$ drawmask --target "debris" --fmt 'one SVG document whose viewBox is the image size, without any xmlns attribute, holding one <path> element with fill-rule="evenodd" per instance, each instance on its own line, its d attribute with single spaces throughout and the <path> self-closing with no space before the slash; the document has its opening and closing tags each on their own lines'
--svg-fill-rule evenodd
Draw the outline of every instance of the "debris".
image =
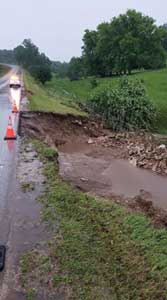
<svg viewBox="0 0 167 300">
<path fill-rule="evenodd" d="M 131 158 L 130 158 L 129 162 L 130 160 L 130 164 L 132 164 L 135 168 L 137 165 L 137 159 L 133 157 Z"/>
<path fill-rule="evenodd" d="M 90 138 L 89 137 L 88 144 L 93 144 L 95 142 Z"/>
<path fill-rule="evenodd" d="M 84 178 L 80 178 L 80 180 L 84 182 L 88 182 L 88 179 Z"/>
<path fill-rule="evenodd" d="M 158 148 L 159 149 L 165 150 L 166 149 L 166 145 L 165 144 L 161 144 Z"/>
</svg>

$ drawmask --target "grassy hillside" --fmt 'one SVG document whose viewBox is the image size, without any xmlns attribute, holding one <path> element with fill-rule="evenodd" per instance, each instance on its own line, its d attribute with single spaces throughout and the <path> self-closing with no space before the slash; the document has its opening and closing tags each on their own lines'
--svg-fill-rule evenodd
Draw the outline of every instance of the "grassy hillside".
<svg viewBox="0 0 167 300">
<path fill-rule="evenodd" d="M 143 80 L 150 98 L 154 103 L 159 111 L 158 116 L 157 128 L 160 133 L 167 133 L 167 69 L 156 71 L 152 71 L 134 74 L 130 77 L 138 78 Z M 72 82 L 67 79 L 61 79 L 53 78 L 51 82 L 47 84 L 47 88 L 61 97 L 62 97 L 67 101 L 75 100 L 84 101 L 92 90 L 91 83 L 90 79 L 81 80 Z M 98 79 L 99 84 L 103 84 L 110 83 L 115 85 L 119 78 L 106 78 L 104 79 Z"/>
<path fill-rule="evenodd" d="M 24 72 L 24 81 L 26 89 L 27 90 L 29 95 L 28 96 L 30 102 L 29 106 L 30 110 L 37 111 L 48 111 L 60 113 L 68 113 L 76 115 L 82 115 L 84 114 L 79 108 L 76 103 L 72 102 L 69 101 L 60 96 L 60 94 L 55 93 L 53 94 L 52 90 L 45 88 L 41 85 L 37 84 L 33 78 L 26 72 Z"/>
</svg>

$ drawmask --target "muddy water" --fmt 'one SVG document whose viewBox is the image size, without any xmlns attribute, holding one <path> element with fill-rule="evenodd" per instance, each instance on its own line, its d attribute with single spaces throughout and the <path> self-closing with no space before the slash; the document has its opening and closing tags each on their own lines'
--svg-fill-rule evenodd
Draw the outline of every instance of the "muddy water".
<svg viewBox="0 0 167 300">
<path fill-rule="evenodd" d="M 65 179 L 73 183 L 78 187 L 88 192 L 92 192 L 98 195 L 111 197 L 113 195 L 120 196 L 124 196 L 125 198 L 134 197 L 140 194 L 140 191 L 143 190 L 148 193 L 149 200 L 152 200 L 155 205 L 166 210 L 167 210 L 167 177 L 163 177 L 150 171 L 137 168 L 133 166 L 126 160 L 114 159 L 110 149 L 98 148 L 94 146 L 82 145 L 80 147 L 74 143 L 60 148 L 59 158 L 60 168 L 60 175 Z"/>
</svg>

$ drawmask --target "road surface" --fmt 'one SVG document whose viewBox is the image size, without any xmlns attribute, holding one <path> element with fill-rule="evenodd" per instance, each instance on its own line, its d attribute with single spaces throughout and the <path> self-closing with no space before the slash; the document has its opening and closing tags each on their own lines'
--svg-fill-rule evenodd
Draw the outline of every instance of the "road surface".
<svg viewBox="0 0 167 300">
<path fill-rule="evenodd" d="M 10 190 L 10 186 L 11 178 L 13 174 L 13 167 L 15 162 L 16 154 L 16 141 L 5 141 L 4 139 L 8 123 L 9 116 L 11 115 L 12 117 L 13 126 L 15 131 L 17 130 L 18 122 L 18 115 L 11 113 L 12 109 L 12 105 L 11 103 L 12 97 L 17 98 L 17 101 L 19 101 L 20 91 L 9 89 L 9 81 L 11 76 L 19 73 L 19 67 L 13 66 L 11 70 L 7 75 L 0 79 L 0 225 L 2 229 L 2 225 L 3 219 L 6 219 L 6 214 L 7 206 L 9 199 L 7 199 L 7 195 Z M 6 244 L 6 231 L 0 230 L 0 244 Z"/>
<path fill-rule="evenodd" d="M 18 123 L 18 114 L 12 114 L 12 108 L 11 101 L 14 99 L 17 105 L 20 101 L 21 97 L 21 89 L 9 89 L 9 81 L 11 76 L 16 74 L 20 76 L 19 67 L 13 67 L 10 73 L 6 76 L 0 79 L 0 244 L 5 245 L 7 249 L 5 268 L 3 272 L 0 272 L 0 300 L 23 300 L 27 299 L 24 291 L 20 291 L 20 283 L 17 283 L 19 262 L 20 257 L 24 251 L 30 250 L 32 248 L 36 248 L 38 243 L 43 242 L 43 239 L 46 238 L 46 233 L 44 236 L 44 227 L 40 222 L 40 206 L 36 199 L 40 196 L 44 189 L 43 184 L 44 179 L 41 173 L 41 162 L 35 158 L 33 152 L 29 164 L 28 162 L 29 156 L 25 163 L 24 156 L 30 152 L 22 153 L 22 149 L 23 146 L 19 139 L 12 141 L 4 141 L 4 138 L 8 123 L 9 115 L 12 115 L 13 126 L 16 134 Z M 39 183 L 39 178 L 34 190 L 30 193 L 26 193 L 21 189 L 20 180 L 31 181 L 29 177 L 31 175 L 33 181 L 36 176 L 41 179 L 41 183 Z M 20 158 L 21 153 L 24 157 Z"/>
</svg>

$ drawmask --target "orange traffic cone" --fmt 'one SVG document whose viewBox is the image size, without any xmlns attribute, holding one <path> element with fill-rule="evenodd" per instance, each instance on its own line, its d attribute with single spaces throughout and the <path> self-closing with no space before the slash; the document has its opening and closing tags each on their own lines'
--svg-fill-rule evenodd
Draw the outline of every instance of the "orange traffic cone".
<svg viewBox="0 0 167 300">
<path fill-rule="evenodd" d="M 5 135 L 4 140 L 14 140 L 18 137 L 15 136 L 14 129 L 13 129 L 11 116 L 9 116 L 8 126 L 6 132 L 6 137 Z"/>
<path fill-rule="evenodd" d="M 15 100 L 13 102 L 13 106 L 12 113 L 18 113 L 18 111 Z"/>
</svg>

